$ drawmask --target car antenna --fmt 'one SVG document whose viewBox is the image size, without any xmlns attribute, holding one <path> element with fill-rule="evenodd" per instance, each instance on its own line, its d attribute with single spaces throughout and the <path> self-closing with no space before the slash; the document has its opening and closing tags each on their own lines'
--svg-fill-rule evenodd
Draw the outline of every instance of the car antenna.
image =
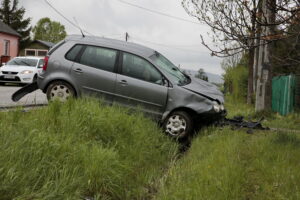
<svg viewBox="0 0 300 200">
<path fill-rule="evenodd" d="M 76 24 L 78 29 L 79 29 L 81 33 L 83 38 L 85 37 L 85 36 L 82 29 L 81 28 L 78 22 L 74 16 L 73 18 Z"/>
</svg>

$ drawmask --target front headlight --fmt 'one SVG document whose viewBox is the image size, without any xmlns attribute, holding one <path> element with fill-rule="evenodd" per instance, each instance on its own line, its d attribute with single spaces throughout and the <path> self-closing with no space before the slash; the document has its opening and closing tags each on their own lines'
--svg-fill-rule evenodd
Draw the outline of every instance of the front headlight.
<svg viewBox="0 0 300 200">
<path fill-rule="evenodd" d="M 221 111 L 221 107 L 218 103 L 214 101 L 213 104 L 213 108 L 215 112 L 220 112 Z"/>
<path fill-rule="evenodd" d="M 34 72 L 30 70 L 29 70 L 25 70 L 20 73 L 21 74 L 29 74 Z"/>
<path fill-rule="evenodd" d="M 221 111 L 225 110 L 223 103 L 220 107 Z"/>
</svg>

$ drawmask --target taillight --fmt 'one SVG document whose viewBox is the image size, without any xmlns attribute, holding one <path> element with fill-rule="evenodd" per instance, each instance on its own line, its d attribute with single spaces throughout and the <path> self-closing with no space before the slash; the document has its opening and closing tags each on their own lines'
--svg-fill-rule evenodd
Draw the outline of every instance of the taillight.
<svg viewBox="0 0 300 200">
<path fill-rule="evenodd" d="M 47 56 L 45 56 L 44 60 L 43 71 L 46 71 L 48 64 L 49 57 Z"/>
</svg>

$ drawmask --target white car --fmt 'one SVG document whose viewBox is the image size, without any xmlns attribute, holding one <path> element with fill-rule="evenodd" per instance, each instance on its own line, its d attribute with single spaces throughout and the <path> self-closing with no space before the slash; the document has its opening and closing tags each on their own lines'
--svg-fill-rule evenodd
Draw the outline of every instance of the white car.
<svg viewBox="0 0 300 200">
<path fill-rule="evenodd" d="M 0 67 L 0 84 L 9 83 L 16 83 L 29 84 L 34 82 L 37 80 L 37 76 L 42 70 L 44 63 L 44 58 L 36 57 L 15 57 L 4 65 L 4 66 Z"/>
</svg>

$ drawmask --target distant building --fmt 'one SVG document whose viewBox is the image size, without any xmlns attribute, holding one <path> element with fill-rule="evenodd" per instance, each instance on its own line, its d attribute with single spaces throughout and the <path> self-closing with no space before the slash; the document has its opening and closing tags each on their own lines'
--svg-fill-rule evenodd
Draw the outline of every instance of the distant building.
<svg viewBox="0 0 300 200">
<path fill-rule="evenodd" d="M 4 23 L 0 20 L 0 58 L 1 64 L 4 63 L 8 62 L 11 58 L 13 58 L 17 56 L 19 51 L 19 40 L 21 36 L 20 34 Z"/>
<path fill-rule="evenodd" d="M 37 56 L 41 57 L 45 56 L 50 48 L 55 45 L 54 43 L 40 40 L 36 40 L 32 42 L 25 48 L 20 51 L 20 56 Z"/>
</svg>

